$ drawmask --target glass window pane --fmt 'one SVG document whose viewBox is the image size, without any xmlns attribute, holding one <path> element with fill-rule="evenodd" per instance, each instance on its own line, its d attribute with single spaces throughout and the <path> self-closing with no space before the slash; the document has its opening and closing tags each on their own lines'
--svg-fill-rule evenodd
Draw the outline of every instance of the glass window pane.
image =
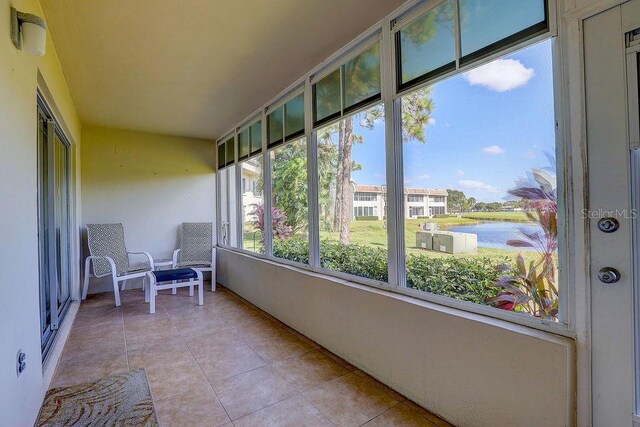
<svg viewBox="0 0 640 427">
<path fill-rule="evenodd" d="M 285 124 L 286 138 L 299 134 L 304 131 L 304 94 L 300 94 L 289 101 L 285 105 Z"/>
<path fill-rule="evenodd" d="M 404 96 L 402 100 L 405 201 L 405 246 L 407 287 L 510 311 L 527 313 L 554 321 L 558 313 L 558 244 L 557 189 L 554 154 L 556 150 L 551 39 Z M 510 68 L 518 70 L 519 80 L 490 79 L 487 70 Z"/>
<path fill-rule="evenodd" d="M 259 121 L 255 123 L 250 127 L 251 141 L 251 154 L 258 152 L 262 149 L 262 123 L 263 122 Z"/>
<path fill-rule="evenodd" d="M 344 92 L 344 106 L 345 110 L 352 106 L 364 101 L 381 93 L 380 68 L 380 54 L 379 43 L 376 43 L 367 50 L 343 65 Z"/>
<path fill-rule="evenodd" d="M 323 268 L 386 282 L 388 278 L 386 210 L 385 128 L 383 108 L 381 104 L 317 131 L 318 147 L 318 196 L 321 264 Z"/>
<path fill-rule="evenodd" d="M 468 0 L 460 2 L 461 44 L 462 56 L 465 56 L 539 23 L 542 28 L 534 29 L 533 32 L 546 28 L 546 9 L 544 0 Z"/>
<path fill-rule="evenodd" d="M 234 144 L 234 138 L 232 137 L 225 142 L 226 150 L 226 163 L 227 165 L 231 164 L 235 161 Z"/>
<path fill-rule="evenodd" d="M 399 77 L 401 86 L 413 80 L 446 66 L 455 67 L 455 38 L 454 29 L 455 9 L 453 0 L 448 0 L 439 6 L 427 12 L 410 23 L 397 33 L 401 71 Z"/>
<path fill-rule="evenodd" d="M 229 237 L 229 246 L 238 247 L 238 200 L 236 191 L 237 185 L 235 176 L 236 165 L 232 165 L 226 169 L 227 173 L 227 180 L 229 188 L 229 197 L 228 201 L 229 207 L 228 221 Z"/>
<path fill-rule="evenodd" d="M 272 219 L 273 249 L 273 256 L 307 264 L 309 260 L 308 227 L 307 147 L 306 137 L 286 144 L 269 151 L 271 162 Z"/>
<path fill-rule="evenodd" d="M 264 226 L 264 217 L 262 185 L 262 156 L 257 156 L 245 161 L 241 165 L 242 205 L 243 237 L 242 248 L 253 252 L 264 253 L 264 240 L 263 236 Z"/>
<path fill-rule="evenodd" d="M 239 158 L 242 158 L 249 155 L 250 144 L 249 133 L 249 128 L 247 128 L 241 132 L 238 136 L 239 150 Z"/>
<path fill-rule="evenodd" d="M 315 123 L 319 122 L 324 119 L 333 115 L 341 112 L 340 75 L 340 67 L 333 72 L 325 77 L 314 85 L 315 97 L 314 105 L 315 111 Z"/>
<path fill-rule="evenodd" d="M 279 107 L 267 116 L 268 130 L 268 143 L 269 145 L 277 143 L 283 141 L 283 107 Z"/>
<path fill-rule="evenodd" d="M 225 151 L 225 147 L 224 143 L 219 145 L 218 146 L 218 155 L 217 153 L 218 159 L 218 169 L 219 169 L 223 168 L 226 164 L 226 160 L 225 156 L 226 152 Z"/>
</svg>

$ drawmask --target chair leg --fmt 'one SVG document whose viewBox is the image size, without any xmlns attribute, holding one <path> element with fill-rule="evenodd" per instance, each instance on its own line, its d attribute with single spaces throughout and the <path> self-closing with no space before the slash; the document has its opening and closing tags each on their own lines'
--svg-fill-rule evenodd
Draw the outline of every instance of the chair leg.
<svg viewBox="0 0 640 427">
<path fill-rule="evenodd" d="M 198 280 L 198 305 L 202 306 L 203 304 L 203 292 L 204 284 L 202 272 L 197 270 Z"/>
<path fill-rule="evenodd" d="M 211 274 L 211 291 L 214 292 L 216 291 L 217 278 L 216 277 L 216 250 L 212 248 L 212 253 Z"/>
<path fill-rule="evenodd" d="M 155 312 L 156 293 L 157 293 L 155 277 L 150 277 L 150 290 L 149 294 L 150 304 L 150 314 L 154 314 Z"/>
<path fill-rule="evenodd" d="M 90 266 L 91 258 L 89 257 L 88 256 L 85 262 L 84 280 L 82 293 L 81 300 L 85 300 L 87 296 L 89 283 L 90 270 Z"/>
<path fill-rule="evenodd" d="M 177 293 L 177 288 L 175 285 L 172 289 L 172 295 L 176 295 Z M 177 281 L 173 280 L 175 281 L 172 281 L 172 284 L 177 284 Z"/>
<path fill-rule="evenodd" d="M 148 303 L 150 300 L 150 287 L 151 279 L 148 273 L 143 279 L 143 284 L 145 296 L 145 303 Z"/>
<path fill-rule="evenodd" d="M 189 295 L 191 298 L 194 294 L 194 290 L 193 279 L 190 279 L 189 282 L 190 282 L 189 291 Z"/>
<path fill-rule="evenodd" d="M 121 290 L 124 291 L 126 289 L 127 281 L 126 279 L 122 281 L 122 283 Z"/>
<path fill-rule="evenodd" d="M 118 308 L 121 304 L 120 296 L 119 291 L 119 287 L 117 277 L 115 274 L 112 274 L 112 278 L 114 291 L 115 304 Z"/>
</svg>

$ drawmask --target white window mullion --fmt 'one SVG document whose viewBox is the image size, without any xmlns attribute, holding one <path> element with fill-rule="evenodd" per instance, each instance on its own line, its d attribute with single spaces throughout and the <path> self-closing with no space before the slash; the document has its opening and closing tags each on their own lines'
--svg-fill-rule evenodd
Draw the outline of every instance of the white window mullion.
<svg viewBox="0 0 640 427">
<path fill-rule="evenodd" d="M 215 175 L 215 187 L 216 191 L 215 202 L 215 209 L 217 237 L 216 243 L 219 245 L 224 242 L 221 241 L 223 235 L 222 228 L 221 201 L 222 200 L 221 193 L 221 183 L 220 176 L 224 171 L 217 167 Z M 219 144 L 216 144 L 216 165 L 219 166 L 219 161 L 218 156 Z"/>
<path fill-rule="evenodd" d="M 398 222 L 398 211 L 402 212 L 401 205 L 397 204 L 398 181 L 402 181 L 402 170 L 397 168 L 396 141 L 396 114 L 394 114 L 395 74 L 393 40 L 394 35 L 391 30 L 392 21 L 388 26 L 384 26 L 381 43 L 381 89 L 384 108 L 386 161 L 386 179 L 387 183 L 386 200 L 386 212 L 388 247 L 388 281 L 391 286 L 398 286 L 401 282 L 402 270 L 404 265 L 399 263 L 399 256 L 403 249 L 402 240 L 400 240 L 404 235 L 401 228 L 403 224 Z M 400 132 L 400 144 L 401 142 L 401 130 Z"/>
<path fill-rule="evenodd" d="M 214 200 L 212 208 L 212 218 L 214 226 L 213 229 L 213 244 L 218 246 L 219 242 L 219 218 L 220 218 L 218 210 L 219 202 L 219 189 L 218 191 L 219 174 L 218 176 L 219 171 L 216 171 L 213 176 Z M 216 166 L 217 164 L 217 158 L 216 160 Z"/>
<path fill-rule="evenodd" d="M 456 70 L 460 68 L 460 57 L 462 56 L 461 51 L 462 50 L 461 45 L 461 34 L 460 13 L 460 9 L 459 0 L 454 1 L 454 15 L 455 13 L 454 22 L 454 26 L 455 48 L 455 54 Z"/>
<path fill-rule="evenodd" d="M 312 131 L 313 127 L 313 109 L 312 86 L 309 78 L 305 83 L 305 105 L 304 109 L 305 123 L 305 133 L 307 141 L 307 169 L 308 191 L 308 222 L 309 244 L 309 263 L 311 267 L 320 267 L 319 231 L 318 179 L 318 170 L 317 163 L 318 159 L 317 140 L 317 133 Z"/>
<path fill-rule="evenodd" d="M 237 131 L 234 140 L 235 164 L 235 214 L 236 236 L 236 247 L 241 248 L 243 247 L 244 234 L 243 208 L 242 201 L 242 168 L 239 159 L 239 136 Z M 231 215 L 230 218 L 234 218 Z"/>
<path fill-rule="evenodd" d="M 271 162 L 270 153 L 267 149 L 268 143 L 267 117 L 266 110 L 263 110 L 262 117 L 262 142 L 263 164 L 263 213 L 264 217 L 263 221 L 264 225 L 263 235 L 265 255 L 267 256 L 271 256 L 273 252 L 272 247 L 272 220 L 271 209 L 272 199 L 271 176 Z"/>
</svg>

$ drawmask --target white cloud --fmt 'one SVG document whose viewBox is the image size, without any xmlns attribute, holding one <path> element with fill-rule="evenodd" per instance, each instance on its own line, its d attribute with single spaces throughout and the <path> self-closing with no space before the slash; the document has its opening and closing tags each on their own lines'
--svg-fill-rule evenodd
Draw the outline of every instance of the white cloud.
<svg viewBox="0 0 640 427">
<path fill-rule="evenodd" d="M 503 153 L 507 152 L 501 146 L 497 145 L 491 145 L 493 146 L 486 147 L 481 150 L 486 154 L 493 155 L 505 154 Z"/>
<path fill-rule="evenodd" d="M 464 176 L 465 174 L 465 172 L 464 171 L 459 169 L 458 171 L 457 169 L 457 175 L 460 176 Z"/>
<path fill-rule="evenodd" d="M 472 180 L 460 180 L 459 183 L 464 189 L 480 191 L 494 193 L 498 193 L 501 191 L 495 187 L 480 181 Z"/>
<path fill-rule="evenodd" d="M 426 174 L 421 174 L 423 175 L 419 175 L 414 178 L 414 179 L 419 180 L 425 180 L 430 178 L 430 175 Z"/>
<path fill-rule="evenodd" d="M 429 125 L 434 126 L 436 125 L 436 119 L 431 117 L 430 119 L 429 117 L 428 123 Z"/>
<path fill-rule="evenodd" d="M 509 59 L 498 59 L 489 63 L 474 69 L 464 74 L 465 79 L 473 86 L 478 85 L 497 92 L 504 92 L 526 85 L 535 74 L 535 70 L 524 66 L 519 60 Z"/>
</svg>

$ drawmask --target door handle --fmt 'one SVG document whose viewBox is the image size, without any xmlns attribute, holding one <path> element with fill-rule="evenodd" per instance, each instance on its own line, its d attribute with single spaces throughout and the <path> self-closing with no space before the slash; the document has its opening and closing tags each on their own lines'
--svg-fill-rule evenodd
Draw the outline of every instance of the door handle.
<svg viewBox="0 0 640 427">
<path fill-rule="evenodd" d="M 616 269 L 611 267 L 604 267 L 599 270 L 598 274 L 598 278 L 602 283 L 609 284 L 613 284 L 619 281 L 621 276 L 620 272 Z"/>
<path fill-rule="evenodd" d="M 607 217 L 605 218 L 601 218 L 598 222 L 597 227 L 598 225 L 599 230 L 605 233 L 612 233 L 618 230 L 618 229 L 620 225 L 617 219 L 611 217 Z"/>
</svg>

